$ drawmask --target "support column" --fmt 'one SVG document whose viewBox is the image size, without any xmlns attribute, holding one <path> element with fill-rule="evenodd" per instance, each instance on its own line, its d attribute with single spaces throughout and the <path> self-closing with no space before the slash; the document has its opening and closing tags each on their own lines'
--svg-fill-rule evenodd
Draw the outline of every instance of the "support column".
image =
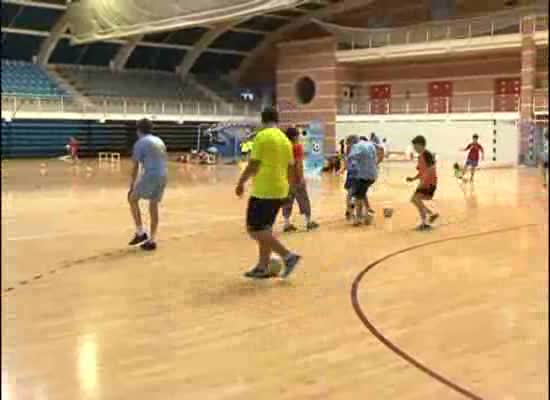
<svg viewBox="0 0 550 400">
<path fill-rule="evenodd" d="M 534 36 L 536 20 L 535 15 L 522 18 L 521 76 L 521 90 L 520 113 L 520 141 L 519 146 L 520 162 L 527 164 L 533 164 L 535 160 L 534 155 L 534 150 L 532 138 L 534 134 L 534 117 L 533 102 L 536 79 L 536 46 Z"/>
<path fill-rule="evenodd" d="M 323 123 L 325 130 L 324 150 L 327 155 L 336 152 L 335 131 L 337 104 L 336 49 L 336 41 L 332 38 L 324 38 L 282 43 L 278 45 L 278 59 L 276 75 L 277 99 L 277 106 L 279 110 L 282 125 L 300 125 L 309 123 L 315 120 Z M 305 103 L 299 99 L 298 83 L 305 78 L 309 78 L 314 84 L 314 94 L 312 100 Z"/>
</svg>

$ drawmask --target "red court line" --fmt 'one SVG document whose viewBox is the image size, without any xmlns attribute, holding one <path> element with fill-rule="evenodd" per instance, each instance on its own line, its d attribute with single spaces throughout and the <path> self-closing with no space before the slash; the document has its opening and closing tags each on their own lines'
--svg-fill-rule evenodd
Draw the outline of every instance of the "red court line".
<svg viewBox="0 0 550 400">
<path fill-rule="evenodd" d="M 527 224 L 524 225 L 477 233 L 460 236 L 451 237 L 423 243 L 400 250 L 387 255 L 375 261 L 367 266 L 358 274 L 353 283 L 350 294 L 352 305 L 358 317 L 369 331 L 383 344 L 400 357 L 415 367 L 447 387 L 471 400 L 483 400 L 482 397 L 463 387 L 438 373 L 429 367 L 423 364 L 386 338 L 369 320 L 366 314 L 361 307 L 358 298 L 358 288 L 364 276 L 377 265 L 389 259 L 401 254 L 420 248 L 446 242 L 512 231 L 539 226 L 541 224 Z"/>
</svg>

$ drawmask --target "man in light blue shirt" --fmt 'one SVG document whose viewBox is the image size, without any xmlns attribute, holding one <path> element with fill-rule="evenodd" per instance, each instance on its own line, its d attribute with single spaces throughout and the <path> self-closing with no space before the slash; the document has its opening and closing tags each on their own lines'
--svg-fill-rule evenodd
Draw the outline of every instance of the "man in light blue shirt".
<svg viewBox="0 0 550 400">
<path fill-rule="evenodd" d="M 353 196 L 355 203 L 355 221 L 354 225 L 358 226 L 363 223 L 370 224 L 372 221 L 372 217 L 369 212 L 373 212 L 369 205 L 367 194 L 369 188 L 376 180 L 378 175 L 377 152 L 376 146 L 372 143 L 367 141 L 360 141 L 357 136 L 353 135 L 348 138 L 348 144 L 352 147 L 348 158 L 356 165 L 356 178 L 354 181 Z M 367 212 L 365 217 L 363 214 L 363 207 Z"/>
<path fill-rule="evenodd" d="M 158 225 L 159 213 L 159 206 L 166 186 L 167 166 L 167 154 L 166 147 L 162 139 L 152 134 L 152 122 L 146 119 L 141 119 L 137 125 L 138 141 L 135 143 L 132 156 L 133 164 L 132 174 L 128 199 L 131 211 L 136 227 L 136 234 L 129 244 L 134 245 L 140 244 L 142 249 L 150 251 L 156 249 L 155 239 Z M 150 235 L 145 232 L 138 203 L 140 199 L 147 199 L 150 203 L 149 207 L 151 224 Z M 142 171 L 139 175 L 140 165 Z"/>
</svg>

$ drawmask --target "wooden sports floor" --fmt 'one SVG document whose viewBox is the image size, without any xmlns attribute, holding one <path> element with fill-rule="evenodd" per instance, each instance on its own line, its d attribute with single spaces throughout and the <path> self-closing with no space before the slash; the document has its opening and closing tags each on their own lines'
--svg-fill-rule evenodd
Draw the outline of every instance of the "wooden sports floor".
<svg viewBox="0 0 550 400">
<path fill-rule="evenodd" d="M 435 203 L 442 216 L 433 232 L 414 232 L 418 220 L 408 200 L 413 189 L 403 178 L 415 170 L 410 163 L 387 163 L 370 199 L 377 212 L 375 226 L 354 228 L 344 221 L 342 177 L 326 176 L 309 184 L 319 231 L 280 235 L 284 243 L 304 256 L 303 262 L 289 280 L 250 281 L 241 275 L 255 263 L 256 248 L 245 232 L 243 222 L 246 201 L 235 198 L 233 188 L 240 168 L 233 166 L 204 167 L 170 164 L 169 186 L 163 203 L 158 252 L 148 253 L 125 246 L 133 231 L 126 202 L 129 166 L 125 159 L 120 167 L 98 167 L 97 162 L 87 161 L 78 169 L 57 160 L 48 162 L 47 175 L 40 175 L 40 161 L 6 161 L 2 169 L 2 400 L 172 400 L 276 400 L 300 399 L 437 400 L 468 399 L 515 400 L 547 399 L 548 391 L 548 198 L 535 169 L 500 169 L 480 171 L 475 187 L 461 188 L 453 178 L 450 165 L 439 165 L 440 184 Z M 389 203 L 396 211 L 390 221 L 383 221 L 381 206 Z"/>
</svg>

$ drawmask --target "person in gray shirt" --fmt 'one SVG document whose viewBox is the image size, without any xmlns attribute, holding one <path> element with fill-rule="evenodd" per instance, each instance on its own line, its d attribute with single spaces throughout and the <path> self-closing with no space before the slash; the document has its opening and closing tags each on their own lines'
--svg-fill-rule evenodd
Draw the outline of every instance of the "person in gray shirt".
<svg viewBox="0 0 550 400">
<path fill-rule="evenodd" d="M 348 157 L 356 166 L 356 178 L 353 185 L 352 194 L 355 204 L 355 220 L 354 225 L 358 226 L 364 223 L 368 225 L 372 222 L 372 217 L 369 213 L 370 209 L 367 194 L 368 190 L 375 182 L 378 176 L 377 147 L 372 143 L 367 141 L 359 140 L 358 136 L 353 135 L 348 138 L 348 145 L 351 145 L 351 150 Z M 365 214 L 362 213 L 364 208 Z"/>
<path fill-rule="evenodd" d="M 134 238 L 130 241 L 129 245 L 141 245 L 142 249 L 150 251 L 157 249 L 155 240 L 159 221 L 159 203 L 161 202 L 166 185 L 167 167 L 167 153 L 165 143 L 152 133 L 153 129 L 152 123 L 147 119 L 142 119 L 137 124 L 137 131 L 138 139 L 133 148 L 133 166 L 128 197 L 131 213 L 135 223 L 136 231 Z M 144 229 L 139 206 L 139 199 L 149 200 L 150 222 L 151 220 L 150 235 Z"/>
</svg>

